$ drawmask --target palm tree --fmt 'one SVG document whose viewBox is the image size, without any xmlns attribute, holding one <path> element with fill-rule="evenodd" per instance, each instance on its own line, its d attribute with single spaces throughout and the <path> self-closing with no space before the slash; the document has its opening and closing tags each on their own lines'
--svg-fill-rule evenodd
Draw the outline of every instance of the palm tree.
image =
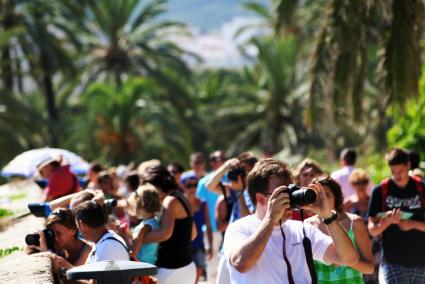
<svg viewBox="0 0 425 284">
<path fill-rule="evenodd" d="M 96 83 L 90 86 L 84 94 L 80 106 L 84 115 L 77 116 L 71 119 L 70 123 L 74 128 L 66 145 L 69 149 L 74 149 L 86 157 L 94 159 L 102 159 L 109 162 L 118 163 L 125 163 L 155 158 L 166 160 L 178 159 L 184 162 L 192 150 L 185 127 L 176 118 L 176 111 L 173 105 L 164 100 L 164 90 L 152 80 L 144 78 L 132 78 L 123 82 L 120 88 L 116 89 L 113 83 Z"/>
<path fill-rule="evenodd" d="M 216 125 L 226 129 L 227 137 L 234 137 L 229 150 L 232 154 L 251 148 L 260 146 L 261 150 L 265 150 L 275 153 L 279 152 L 283 147 L 287 147 L 296 153 L 303 150 L 296 145 L 305 138 L 305 131 L 302 117 L 303 113 L 302 96 L 297 91 L 301 81 L 296 66 L 298 51 L 298 47 L 293 37 L 279 38 L 254 38 L 251 43 L 259 50 L 254 67 L 245 69 L 245 83 L 236 82 L 229 85 L 228 93 L 238 93 L 238 95 L 232 94 L 232 100 L 224 100 L 220 106 L 215 105 L 217 118 Z"/>
<path fill-rule="evenodd" d="M 389 105 L 394 104 L 402 107 L 408 97 L 417 95 L 420 63 L 420 55 L 419 42 L 422 30 L 423 20 L 424 4 L 422 0 L 405 1 L 401 0 L 383 1 L 335 1 L 327 1 L 321 8 L 323 17 L 320 29 L 317 34 L 317 40 L 314 52 L 311 71 L 312 78 L 310 92 L 310 123 L 314 124 L 317 120 L 316 111 L 317 102 L 321 101 L 327 97 L 331 99 L 334 111 L 335 117 L 351 117 L 358 122 L 363 110 L 362 106 L 365 90 L 365 84 L 380 86 L 381 91 L 375 94 L 375 100 L 379 101 L 378 110 L 383 118 Z M 369 62 L 377 58 L 381 61 L 377 69 L 371 76 L 366 72 Z M 347 105 L 351 105 L 351 114 L 345 110 Z M 378 50 L 370 57 L 369 50 Z"/>
<path fill-rule="evenodd" d="M 69 42 L 72 42 L 72 33 L 67 28 L 60 16 L 60 2 L 43 0 L 29 1 L 13 1 L 5 0 L 0 3 L 4 9 L 2 27 L 6 37 L 2 39 L 2 59 L 6 60 L 2 63 L 2 75 L 6 90 L 11 92 L 16 85 L 21 92 L 26 91 L 22 85 L 23 78 L 28 75 L 34 80 L 36 85 L 41 89 L 45 99 L 47 112 L 49 117 L 49 127 L 50 145 L 57 146 L 59 129 L 56 127 L 59 121 L 59 115 L 56 97 L 55 85 L 53 77 L 60 73 L 72 78 L 75 74 L 75 69 L 70 53 Z M 26 64 L 30 68 L 23 68 Z"/>
<path fill-rule="evenodd" d="M 246 26 L 239 30 L 238 33 L 239 34 L 249 28 L 253 28 L 260 29 L 264 28 L 268 29 L 272 31 L 274 36 L 284 35 L 286 33 L 293 34 L 300 30 L 299 29 L 298 24 L 296 20 L 296 11 L 299 4 L 297 0 L 270 0 L 268 5 L 260 3 L 257 1 L 247 1 L 242 3 L 242 7 L 247 10 L 255 14 L 262 22 Z"/>
<path fill-rule="evenodd" d="M 160 16 L 166 11 L 166 1 L 162 0 L 116 0 L 82 1 L 75 0 L 68 3 L 65 11 L 71 17 L 79 16 L 80 20 L 75 22 L 75 29 L 79 31 L 81 47 L 80 53 L 85 55 L 79 64 L 84 66 L 86 80 L 88 84 L 94 80 L 103 81 L 114 80 L 117 90 L 123 85 L 126 79 L 135 76 L 151 77 L 164 87 L 163 98 L 174 106 L 178 118 L 182 123 L 183 127 L 188 129 L 190 143 L 194 149 L 202 149 L 204 138 L 203 131 L 197 124 L 199 118 L 188 86 L 192 85 L 190 69 L 182 59 L 183 55 L 197 59 L 197 57 L 180 49 L 176 44 L 168 39 L 171 34 L 184 32 L 184 26 L 178 23 L 161 19 Z"/>
<path fill-rule="evenodd" d="M 85 68 L 89 82 L 93 80 L 113 79 L 119 88 L 124 79 L 132 75 L 149 75 L 157 71 L 163 66 L 168 66 L 180 71 L 182 75 L 189 74 L 189 70 L 181 59 L 184 52 L 169 40 L 168 36 L 183 28 L 182 24 L 157 18 L 164 13 L 166 8 L 166 0 L 150 0 L 146 1 L 134 0 L 111 0 L 87 1 L 75 0 L 66 2 L 65 14 L 79 19 L 71 23 L 79 33 L 80 51 L 84 55 L 80 63 Z"/>
</svg>

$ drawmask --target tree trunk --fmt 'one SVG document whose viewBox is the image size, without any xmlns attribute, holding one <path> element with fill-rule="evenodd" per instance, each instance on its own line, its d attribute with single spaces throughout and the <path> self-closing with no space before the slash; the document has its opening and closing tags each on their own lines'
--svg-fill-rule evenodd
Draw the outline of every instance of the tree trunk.
<svg viewBox="0 0 425 284">
<path fill-rule="evenodd" d="M 10 44 L 7 42 L 1 51 L 1 58 L 0 62 L 1 66 L 1 74 L 3 85 L 8 92 L 13 92 L 13 73 L 11 57 L 10 50 Z M 13 14 L 14 8 L 12 2 L 7 1 L 2 8 L 4 12 L 1 16 L 3 18 L 2 25 L 5 32 L 14 26 Z"/>
</svg>

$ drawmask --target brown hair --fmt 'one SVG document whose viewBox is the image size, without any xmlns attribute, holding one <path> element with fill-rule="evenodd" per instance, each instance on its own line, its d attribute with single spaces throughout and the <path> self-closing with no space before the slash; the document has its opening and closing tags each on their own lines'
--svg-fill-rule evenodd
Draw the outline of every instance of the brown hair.
<svg viewBox="0 0 425 284">
<path fill-rule="evenodd" d="M 409 156 L 407 152 L 404 150 L 400 148 L 392 148 L 386 153 L 385 158 L 389 166 L 399 165 L 404 164 L 408 164 L 409 160 Z"/>
<path fill-rule="evenodd" d="M 344 200 L 342 191 L 340 185 L 333 179 L 329 176 L 324 176 L 316 178 L 312 182 L 314 183 L 318 183 L 323 186 L 327 186 L 331 191 L 334 197 L 335 202 L 334 203 L 335 210 L 339 213 L 341 213 L 344 211 L 343 208 L 343 200 Z"/>
<path fill-rule="evenodd" d="M 78 228 L 77 228 L 74 215 L 70 209 L 62 208 L 58 208 L 53 211 L 51 215 L 46 219 L 45 223 L 45 227 L 48 228 L 55 224 L 59 224 L 64 226 L 69 229 L 74 230 L 75 230 L 76 234 L 74 235 L 77 236 L 78 234 Z"/>
<path fill-rule="evenodd" d="M 167 194 L 177 189 L 177 184 L 174 176 L 172 176 L 165 166 L 161 165 L 151 166 L 146 168 L 140 175 L 141 185 L 148 183 L 151 184 L 163 192 Z"/>
<path fill-rule="evenodd" d="M 92 200 L 90 201 L 85 201 L 74 208 L 73 210 L 76 220 L 81 221 L 91 228 L 99 228 L 105 225 L 107 221 L 107 215 L 102 206 L 96 203 L 96 202 Z"/>
<path fill-rule="evenodd" d="M 299 179 L 299 176 L 304 169 L 308 168 L 312 168 L 314 171 L 316 175 L 321 175 L 323 174 L 323 170 L 320 167 L 319 163 L 316 161 L 310 158 L 305 158 L 305 159 L 301 161 L 301 163 L 297 166 L 296 173 L 296 179 Z"/>
<path fill-rule="evenodd" d="M 283 162 L 271 158 L 269 159 L 265 159 L 258 162 L 255 165 L 248 175 L 247 179 L 248 187 L 248 192 L 251 200 L 254 205 L 256 205 L 256 193 L 264 193 L 268 191 L 269 181 L 270 177 L 274 176 L 280 179 L 284 185 L 289 185 L 292 181 L 292 174 L 287 165 Z"/>
<path fill-rule="evenodd" d="M 369 181 L 370 180 L 368 175 L 365 170 L 358 168 L 360 169 L 354 169 L 350 175 L 349 178 L 349 182 L 352 184 L 363 183 L 367 184 Z"/>
<path fill-rule="evenodd" d="M 130 205 L 137 210 L 138 209 L 144 209 L 146 212 L 153 213 L 160 211 L 161 205 L 160 199 L 157 190 L 153 185 L 149 184 L 145 184 L 138 187 L 136 191 L 130 195 L 129 200 Z"/>
</svg>

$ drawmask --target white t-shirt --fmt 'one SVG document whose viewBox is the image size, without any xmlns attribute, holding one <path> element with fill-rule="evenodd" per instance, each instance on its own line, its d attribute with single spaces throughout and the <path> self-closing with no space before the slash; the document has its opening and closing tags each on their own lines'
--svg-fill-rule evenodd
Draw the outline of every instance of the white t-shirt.
<svg viewBox="0 0 425 284">
<path fill-rule="evenodd" d="M 248 271 L 244 273 L 238 272 L 234 267 L 230 265 L 229 256 L 232 246 L 240 244 L 249 237 L 260 227 L 261 220 L 254 214 L 240 219 L 230 225 L 227 229 L 224 240 L 224 252 L 231 279 L 231 283 L 246 284 L 256 284 L 260 283 L 275 284 L 288 283 L 287 271 L 287 267 L 282 254 L 283 238 L 279 226 L 275 227 L 266 246 L 262 255 L 254 266 Z M 302 241 L 304 237 L 303 232 L 303 223 L 299 221 L 288 220 L 282 225 L 286 238 L 286 250 L 287 256 L 291 264 L 292 272 L 295 283 L 311 283 L 311 278 L 306 259 Z M 304 224 L 306 235 L 311 241 L 314 260 L 323 261 L 323 257 L 327 248 L 331 245 L 332 239 L 311 225 Z"/>
<path fill-rule="evenodd" d="M 349 177 L 352 172 L 355 168 L 354 166 L 346 166 L 342 168 L 333 172 L 332 171 L 331 178 L 334 179 L 341 187 L 344 199 L 349 197 L 357 193 L 349 181 Z M 367 194 L 370 195 L 373 189 L 373 185 L 370 181 L 367 188 Z"/>
<path fill-rule="evenodd" d="M 127 251 L 125 242 L 119 235 L 109 229 L 108 232 L 104 235 L 102 237 L 95 245 L 92 249 L 89 259 L 88 263 L 92 263 L 97 262 L 111 260 L 130 260 L 128 251 Z"/>
</svg>

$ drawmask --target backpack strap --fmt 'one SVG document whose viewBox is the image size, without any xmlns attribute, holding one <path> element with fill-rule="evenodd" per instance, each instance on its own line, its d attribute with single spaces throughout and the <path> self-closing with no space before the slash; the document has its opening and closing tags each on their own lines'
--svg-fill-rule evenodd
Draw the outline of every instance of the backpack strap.
<svg viewBox="0 0 425 284">
<path fill-rule="evenodd" d="M 425 209 L 425 204 L 424 191 L 424 187 L 422 179 L 416 176 L 412 176 L 410 177 L 414 180 L 416 187 L 416 189 L 419 194 L 421 201 L 422 205 L 422 209 Z"/>
<path fill-rule="evenodd" d="M 389 187 L 389 178 L 387 178 L 380 182 L 382 183 L 380 185 L 381 187 L 382 206 L 382 210 L 383 212 L 386 211 L 387 206 L 386 205 L 386 200 L 388 195 Z"/>
<path fill-rule="evenodd" d="M 101 242 L 103 242 L 107 240 L 114 240 L 121 244 L 125 249 L 128 253 L 129 251 L 129 250 L 127 246 L 119 240 L 116 238 L 112 236 L 110 236 L 106 238 Z"/>
</svg>

